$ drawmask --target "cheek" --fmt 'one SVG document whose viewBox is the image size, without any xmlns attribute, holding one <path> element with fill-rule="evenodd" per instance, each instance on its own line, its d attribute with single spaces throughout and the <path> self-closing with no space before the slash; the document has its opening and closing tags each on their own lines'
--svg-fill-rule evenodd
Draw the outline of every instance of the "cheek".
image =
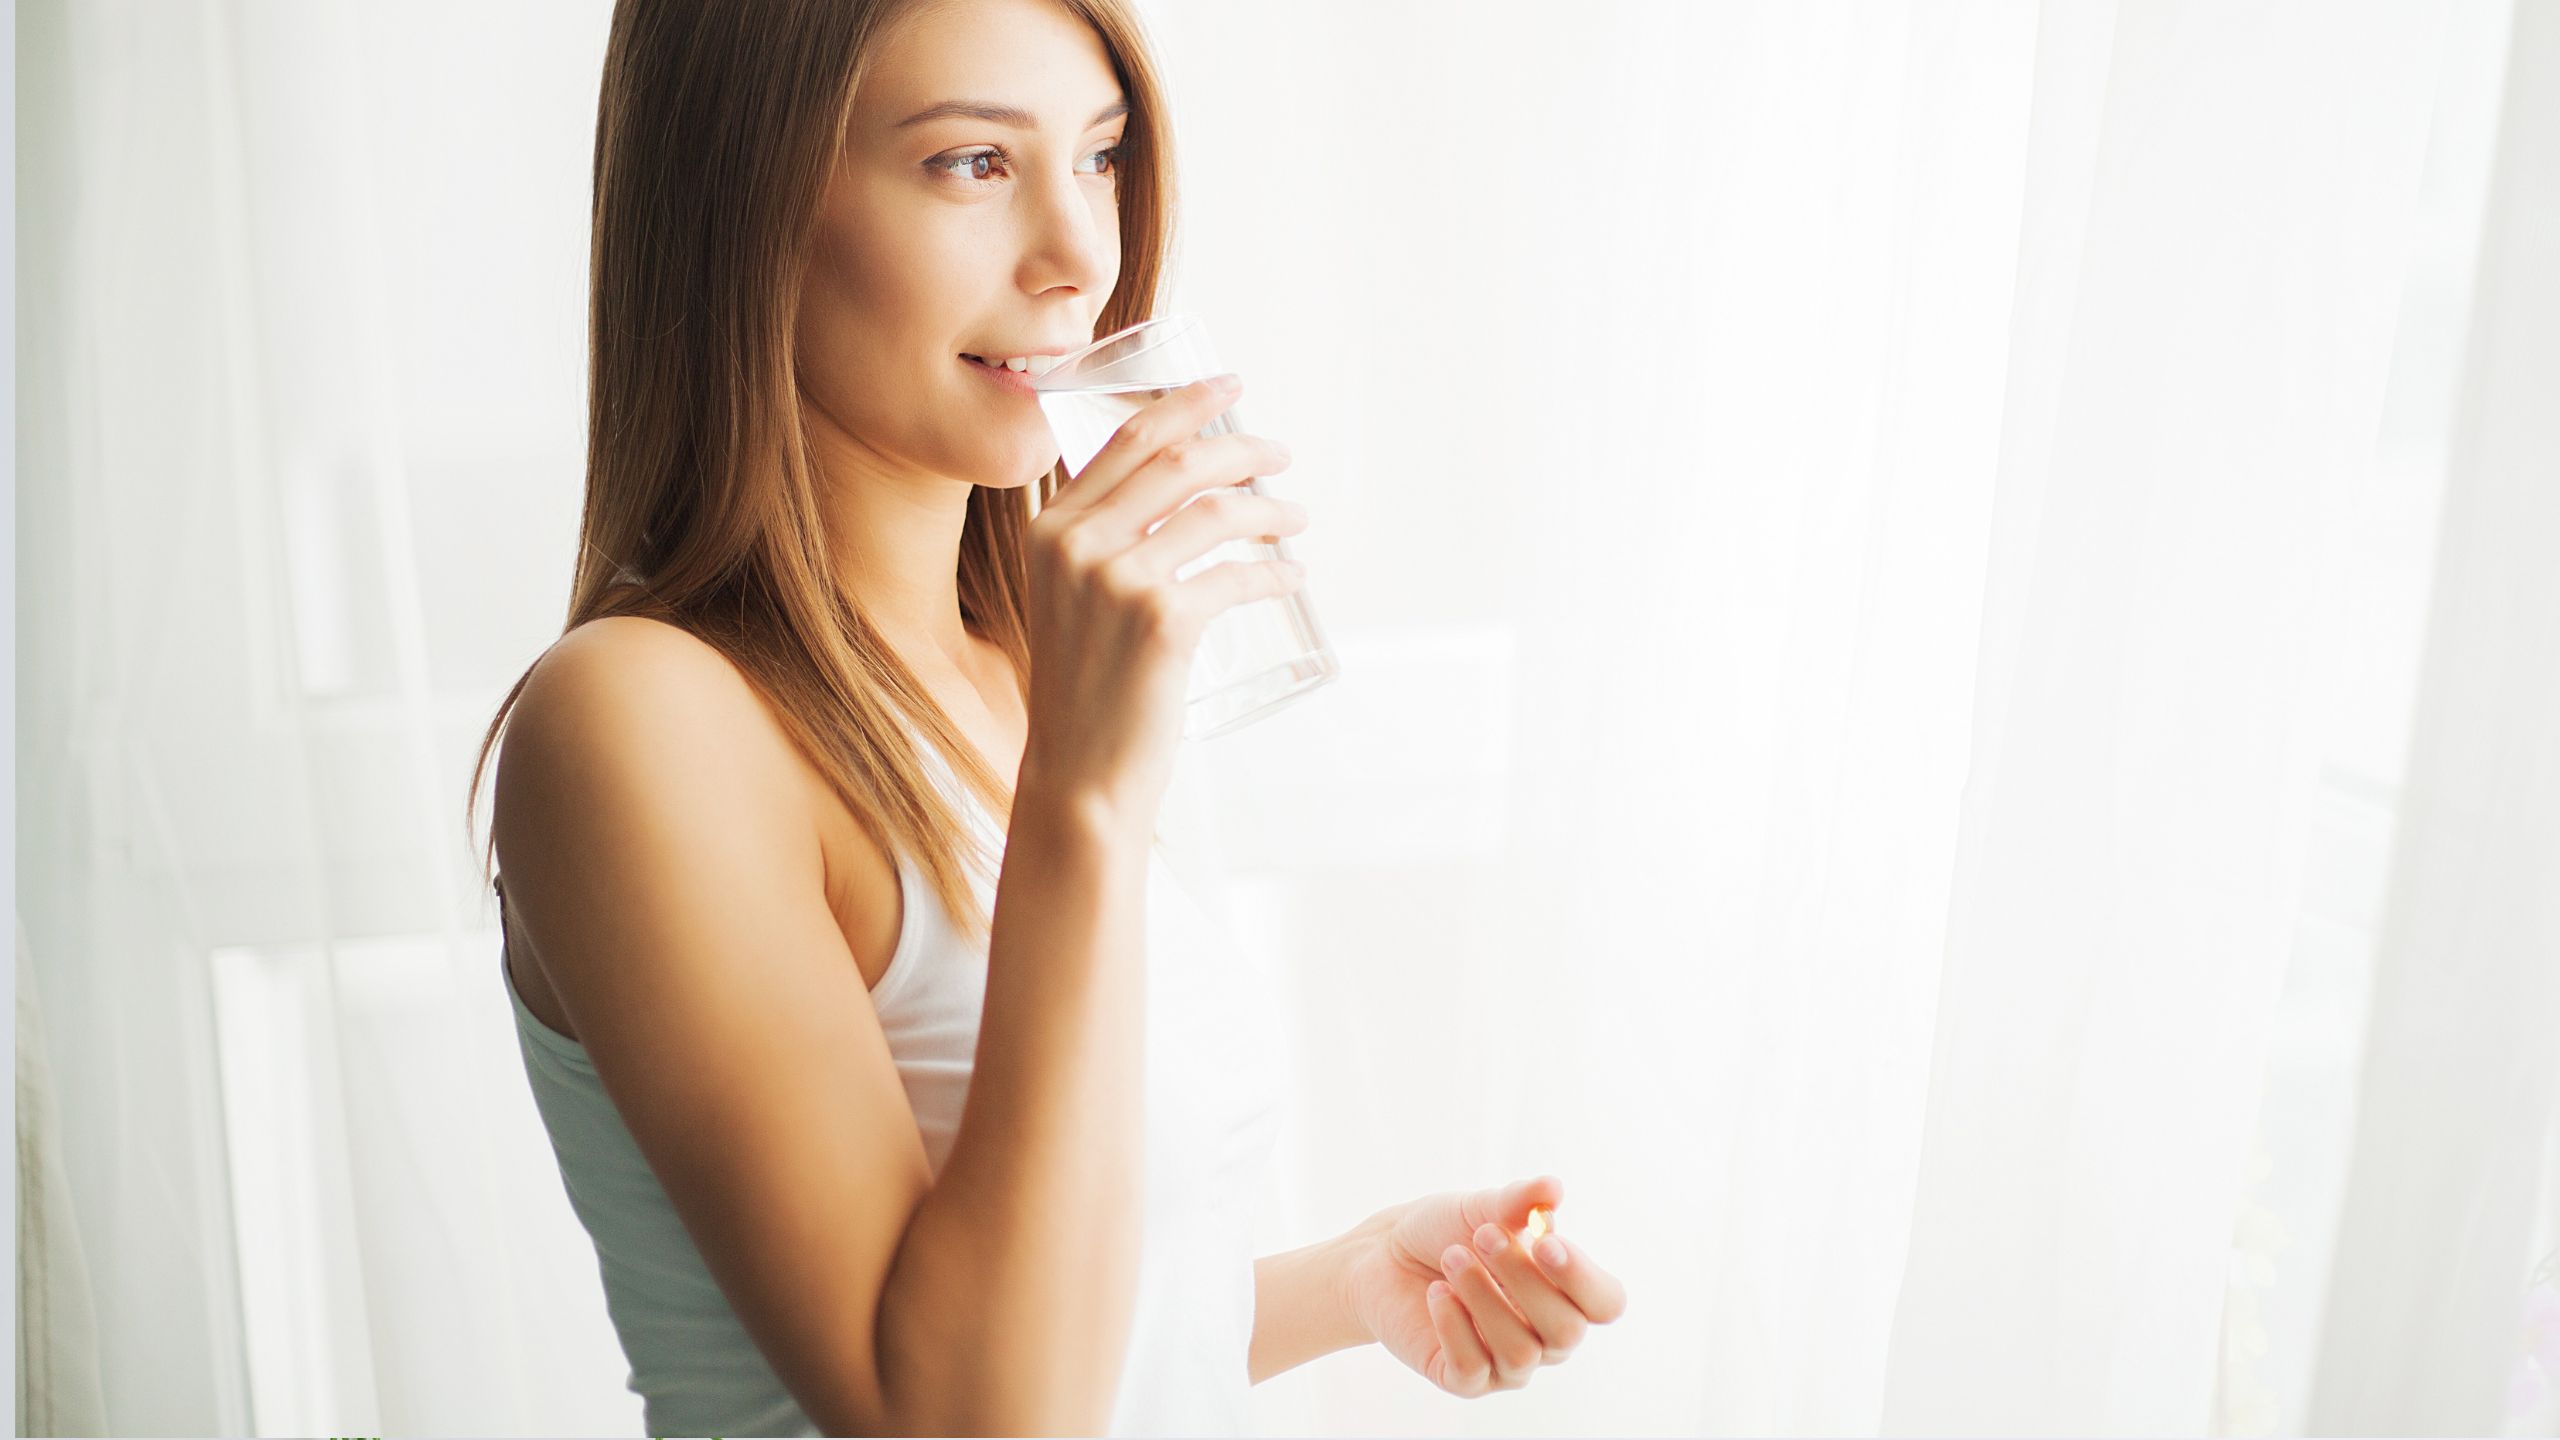
<svg viewBox="0 0 2560 1440">
<path fill-rule="evenodd" d="M 796 320 L 795 346 L 804 384 L 831 401 L 839 400 L 848 381 L 876 367 L 878 345 L 885 332 L 878 310 L 879 296 L 868 280 L 872 274 L 859 249 L 841 237 L 821 234 L 804 279 Z"/>
</svg>

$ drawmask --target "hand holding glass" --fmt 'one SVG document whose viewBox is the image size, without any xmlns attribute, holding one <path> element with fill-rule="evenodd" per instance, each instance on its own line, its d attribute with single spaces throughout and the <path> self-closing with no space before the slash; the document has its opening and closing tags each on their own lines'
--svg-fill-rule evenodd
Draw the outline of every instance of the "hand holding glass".
<svg viewBox="0 0 2560 1440">
<path fill-rule="evenodd" d="M 1207 623 L 1194 654 L 1186 696 L 1184 736 L 1196 740 L 1224 734 L 1263 718 L 1338 676 L 1339 668 L 1301 589 L 1230 607 Z M 1169 316 L 1138 323 L 1067 356 L 1032 384 L 1070 476 L 1078 475 L 1131 414 L 1170 391 L 1220 373 L 1203 324 L 1190 316 Z M 1177 581 L 1223 561 L 1293 559 L 1279 536 L 1225 542 L 1173 572 Z M 1242 428 L 1231 406 L 1198 432 L 1204 438 L 1234 433 Z M 1256 494 L 1265 493 L 1250 477 L 1240 487 Z"/>
</svg>

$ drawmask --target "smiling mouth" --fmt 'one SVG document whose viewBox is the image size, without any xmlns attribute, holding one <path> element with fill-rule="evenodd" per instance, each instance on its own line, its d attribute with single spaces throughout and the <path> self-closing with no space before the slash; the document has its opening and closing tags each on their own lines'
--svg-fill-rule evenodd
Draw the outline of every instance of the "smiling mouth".
<svg viewBox="0 0 2560 1440">
<path fill-rule="evenodd" d="M 1000 363 L 989 363 L 980 357 L 963 354 L 961 358 L 1009 389 L 1026 394 L 1036 393 L 1038 375 L 1030 370 L 1017 371 Z"/>
<path fill-rule="evenodd" d="M 1052 355 L 1036 355 L 1028 357 L 1024 368 L 1017 370 L 1001 361 L 963 352 L 961 358 L 987 369 L 1008 371 L 1034 381 L 1056 369 L 1061 362 L 1061 357 Z"/>
</svg>

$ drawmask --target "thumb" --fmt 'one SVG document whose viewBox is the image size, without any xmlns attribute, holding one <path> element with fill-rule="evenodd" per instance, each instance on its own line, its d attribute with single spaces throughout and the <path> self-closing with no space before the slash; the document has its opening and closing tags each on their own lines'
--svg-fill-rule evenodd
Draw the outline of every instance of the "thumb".
<svg viewBox="0 0 2560 1440">
<path fill-rule="evenodd" d="M 1498 1225 L 1507 1231 L 1518 1231 L 1526 1227 L 1529 1209 L 1542 1206 L 1551 1212 L 1560 1205 L 1563 1189 L 1561 1179 L 1550 1173 L 1471 1193 L 1464 1208 L 1466 1224 L 1471 1228 L 1486 1223 Z"/>
</svg>

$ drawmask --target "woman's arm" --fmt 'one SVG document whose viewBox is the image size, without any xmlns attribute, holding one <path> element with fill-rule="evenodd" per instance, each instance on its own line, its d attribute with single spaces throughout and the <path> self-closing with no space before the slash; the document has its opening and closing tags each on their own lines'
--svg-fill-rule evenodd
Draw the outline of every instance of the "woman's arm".
<svg viewBox="0 0 2560 1440">
<path fill-rule="evenodd" d="M 741 1323 L 821 1434 L 1099 1434 L 1108 1423 L 1134 1309 L 1142 1211 L 1143 930 L 1149 817 L 1127 818 L 1025 757 L 997 886 L 978 1059 L 953 1148 L 937 1181 L 879 1020 L 826 895 L 824 861 L 797 753 L 758 692 L 723 654 L 676 627 L 633 615 L 585 622 L 538 661 L 509 720 L 492 817 L 511 913 L 534 945 L 613 1101 Z"/>
<path fill-rule="evenodd" d="M 1373 1244 L 1380 1223 L 1374 1218 L 1352 1231 L 1299 1249 L 1260 1257 L 1254 1261 L 1255 1311 L 1248 1361 L 1250 1381 L 1254 1384 L 1326 1354 L 1372 1342 L 1372 1337 L 1356 1318 L 1343 1286 L 1353 1257 L 1363 1247 Z"/>
<path fill-rule="evenodd" d="M 1057 784 L 1026 756 L 996 893 L 978 1057 L 955 1140 L 941 1175 L 916 1208 L 884 1287 L 879 1348 L 882 1380 L 899 1433 L 949 1435 L 1099 1433 L 1107 1424 L 1132 1323 L 1140 1242 L 1144 895 L 1147 821 L 1124 821 L 1071 785 Z"/>
</svg>

